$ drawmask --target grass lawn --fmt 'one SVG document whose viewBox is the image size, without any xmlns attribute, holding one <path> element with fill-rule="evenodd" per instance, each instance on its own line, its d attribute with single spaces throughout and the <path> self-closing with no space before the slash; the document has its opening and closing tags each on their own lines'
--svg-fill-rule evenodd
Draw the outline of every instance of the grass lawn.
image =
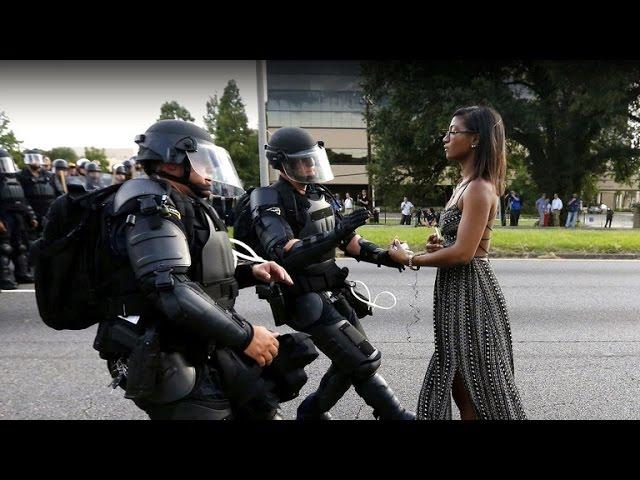
<svg viewBox="0 0 640 480">
<path fill-rule="evenodd" d="M 548 254 L 577 253 L 581 254 L 610 253 L 640 253 L 640 230 L 604 230 L 582 229 L 548 228 L 541 229 L 516 227 L 508 228 L 499 227 L 494 229 L 490 251 L 497 253 L 519 253 Z M 428 235 L 434 232 L 433 228 L 423 227 L 417 227 L 366 226 L 358 229 L 358 233 L 364 237 L 384 247 L 396 236 L 409 244 L 413 251 L 423 251 L 425 242 Z"/>
</svg>

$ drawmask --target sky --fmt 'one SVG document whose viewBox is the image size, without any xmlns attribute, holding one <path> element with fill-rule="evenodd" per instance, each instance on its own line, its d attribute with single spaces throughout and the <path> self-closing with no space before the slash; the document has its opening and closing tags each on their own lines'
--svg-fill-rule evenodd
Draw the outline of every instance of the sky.
<svg viewBox="0 0 640 480">
<path fill-rule="evenodd" d="M 246 108 L 250 128 L 257 128 L 256 62 L 249 60 L 236 61 L 188 60 L 139 61 L 135 60 L 120 61 L 102 60 L 81 61 L 30 60 L 26 61 L 0 61 L 0 110 L 6 113 L 10 121 L 9 127 L 22 142 L 21 149 L 31 148 L 50 149 L 57 146 L 111 148 L 135 148 L 134 136 L 143 132 L 159 117 L 161 103 L 174 100 L 189 110 L 197 125 L 204 127 L 202 119 L 208 97 L 216 94 L 220 97 L 229 79 L 235 79 Z"/>
</svg>

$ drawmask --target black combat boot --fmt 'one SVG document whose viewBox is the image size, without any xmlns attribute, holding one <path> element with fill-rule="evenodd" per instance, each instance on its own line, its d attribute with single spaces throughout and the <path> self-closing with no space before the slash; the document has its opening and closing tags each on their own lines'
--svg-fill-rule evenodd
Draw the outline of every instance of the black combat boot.
<svg viewBox="0 0 640 480">
<path fill-rule="evenodd" d="M 370 406 L 374 409 L 373 415 L 377 418 L 383 420 L 415 420 L 417 416 L 412 412 L 408 411 L 402 407 L 399 401 L 384 379 L 377 373 L 371 377 L 363 381 L 354 382 L 355 389 L 359 396 L 363 398 L 366 404 Z"/>
<path fill-rule="evenodd" d="M 332 416 L 328 412 L 346 392 L 351 387 L 351 381 L 348 375 L 341 372 L 332 364 L 329 369 L 323 377 L 317 390 L 308 396 L 299 406 L 297 410 L 297 420 L 332 420 Z"/>
<path fill-rule="evenodd" d="M 34 278 L 29 265 L 28 259 L 25 253 L 21 253 L 21 254 L 13 258 L 13 262 L 15 267 L 15 271 L 14 272 L 16 281 L 19 283 L 34 283 Z"/>
<path fill-rule="evenodd" d="M 9 267 L 10 261 L 7 256 L 2 255 L 0 258 L 0 289 L 5 290 L 13 290 L 17 289 L 17 285 L 13 279 L 13 275 Z"/>
</svg>

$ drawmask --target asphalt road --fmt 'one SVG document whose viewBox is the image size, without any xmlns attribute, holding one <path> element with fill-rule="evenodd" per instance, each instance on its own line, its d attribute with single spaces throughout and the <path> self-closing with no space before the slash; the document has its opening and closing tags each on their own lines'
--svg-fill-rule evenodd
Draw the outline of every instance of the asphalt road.
<svg viewBox="0 0 640 480">
<path fill-rule="evenodd" d="M 513 334 L 516 378 L 528 417 L 532 419 L 639 419 L 640 412 L 640 261 L 568 260 L 496 260 L 492 262 L 508 303 Z M 106 388 L 110 379 L 105 364 L 91 347 L 96 327 L 77 332 L 57 332 L 46 327 L 39 319 L 33 292 L 4 292 L 0 293 L 0 419 L 146 419 L 145 415 L 121 395 L 123 391 Z M 435 271 L 431 269 L 403 273 L 345 259 L 340 261 L 351 269 L 351 278 L 364 281 L 374 293 L 388 289 L 396 294 L 399 304 L 390 311 L 379 310 L 363 320 L 370 339 L 383 353 L 382 374 L 406 406 L 414 410 L 425 370 L 433 351 L 432 294 Z M 251 287 L 242 292 L 237 305 L 239 312 L 260 324 L 271 326 L 267 303 L 260 302 Z M 332 411 L 335 419 L 372 419 L 371 410 L 351 389 Z M 308 370 L 309 380 L 300 397 L 283 405 L 284 417 L 291 419 L 301 399 L 315 388 L 328 365 L 327 358 L 322 355 Z"/>
</svg>

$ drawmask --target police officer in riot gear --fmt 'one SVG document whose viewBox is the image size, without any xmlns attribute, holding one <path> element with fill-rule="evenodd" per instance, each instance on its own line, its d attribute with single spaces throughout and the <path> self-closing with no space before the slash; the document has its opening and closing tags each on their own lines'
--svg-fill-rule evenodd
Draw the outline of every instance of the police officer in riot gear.
<svg viewBox="0 0 640 480">
<path fill-rule="evenodd" d="M 122 183 L 127 180 L 126 179 L 126 172 L 125 168 L 123 164 L 116 164 L 113 169 L 113 173 L 112 184 L 118 184 Z"/>
<path fill-rule="evenodd" d="M 370 213 L 364 209 L 345 216 L 335 213 L 330 204 L 332 195 L 321 183 L 332 180 L 333 174 L 322 142 L 316 142 L 309 133 L 300 128 L 286 127 L 278 130 L 271 136 L 265 150 L 271 166 L 280 171 L 280 180 L 268 187 L 255 189 L 251 194 L 250 203 L 255 229 L 260 245 L 258 253 L 264 258 L 274 260 L 286 268 L 294 281 L 294 286 L 284 288 L 285 307 L 290 314 L 286 322 L 290 327 L 310 334 L 316 346 L 331 359 L 332 364 L 320 383 L 318 390 L 306 398 L 298 408 L 298 419 L 330 419 L 329 411 L 352 385 L 369 406 L 373 407 L 374 416 L 381 419 L 415 419 L 415 415 L 404 409 L 383 378 L 376 372 L 381 362 L 381 353 L 369 342 L 358 318 L 371 312 L 350 293 L 345 282 L 348 270 L 339 268 L 334 261 L 336 246 L 358 260 L 403 270 L 401 266 L 389 258 L 387 251 L 357 235 L 354 230 L 365 223 Z"/>
<path fill-rule="evenodd" d="M 249 390 L 249 397 L 258 386 L 268 384 L 260 375 L 278 362 L 279 354 L 278 335 L 260 326 L 253 326 L 232 309 L 239 288 L 267 281 L 291 283 L 291 279 L 283 268 L 272 262 L 257 265 L 246 263 L 235 265 L 225 226 L 207 200 L 210 193 L 215 153 L 212 140 L 206 131 L 190 123 L 177 120 L 162 120 L 154 124 L 143 134 L 136 137 L 141 161 L 149 178 L 127 180 L 119 187 L 108 210 L 109 272 L 117 272 L 109 278 L 109 288 L 116 289 L 118 319 L 101 322 L 95 345 L 109 364 L 116 383 L 126 376 L 127 395 L 153 419 L 227 419 L 239 416 L 228 390 Z M 114 332 L 116 327 L 128 321 L 145 334 L 128 356 L 128 364 L 123 367 Z M 132 387 L 131 383 L 140 377 L 153 358 L 163 358 L 161 380 L 152 388 Z M 252 418 L 274 418 L 278 414 L 271 396 L 269 402 L 257 400 L 250 408 Z M 244 368 L 259 375 L 239 378 L 236 374 Z M 160 353 L 139 354 L 157 344 Z M 232 361 L 244 358 L 240 366 Z"/>
<path fill-rule="evenodd" d="M 43 220 L 51 203 L 55 200 L 56 196 L 54 189 L 51 183 L 51 174 L 42 169 L 43 162 L 43 158 L 42 154 L 31 151 L 25 151 L 24 158 L 25 168 L 17 175 L 22 187 L 26 198 L 29 203 L 35 212 L 37 221 L 39 225 L 36 232 L 37 236 L 41 233 L 43 225 Z"/>
<path fill-rule="evenodd" d="M 86 180 L 85 187 L 87 191 L 91 191 L 96 190 L 102 188 L 101 181 L 101 168 L 97 162 L 90 162 L 85 164 L 86 176 Z"/>
<path fill-rule="evenodd" d="M 55 193 L 56 197 L 60 196 L 67 193 L 67 188 L 68 162 L 63 159 L 56 159 L 52 164 L 53 171 L 54 175 L 51 179 L 51 183 Z"/>
<path fill-rule="evenodd" d="M 83 181 L 86 176 L 86 165 L 91 162 L 87 159 L 83 157 L 79 159 L 76 163 L 77 168 L 76 168 L 78 176 L 80 176 Z"/>
<path fill-rule="evenodd" d="M 33 228 L 37 227 L 36 215 L 26 199 L 21 185 L 16 177 L 18 171 L 9 153 L 0 147 L 0 289 L 17 289 L 16 281 L 20 283 L 33 283 L 34 279 L 29 267 L 27 258 L 28 244 L 27 226 Z M 15 280 L 13 279 L 9 266 L 13 260 Z"/>
</svg>

